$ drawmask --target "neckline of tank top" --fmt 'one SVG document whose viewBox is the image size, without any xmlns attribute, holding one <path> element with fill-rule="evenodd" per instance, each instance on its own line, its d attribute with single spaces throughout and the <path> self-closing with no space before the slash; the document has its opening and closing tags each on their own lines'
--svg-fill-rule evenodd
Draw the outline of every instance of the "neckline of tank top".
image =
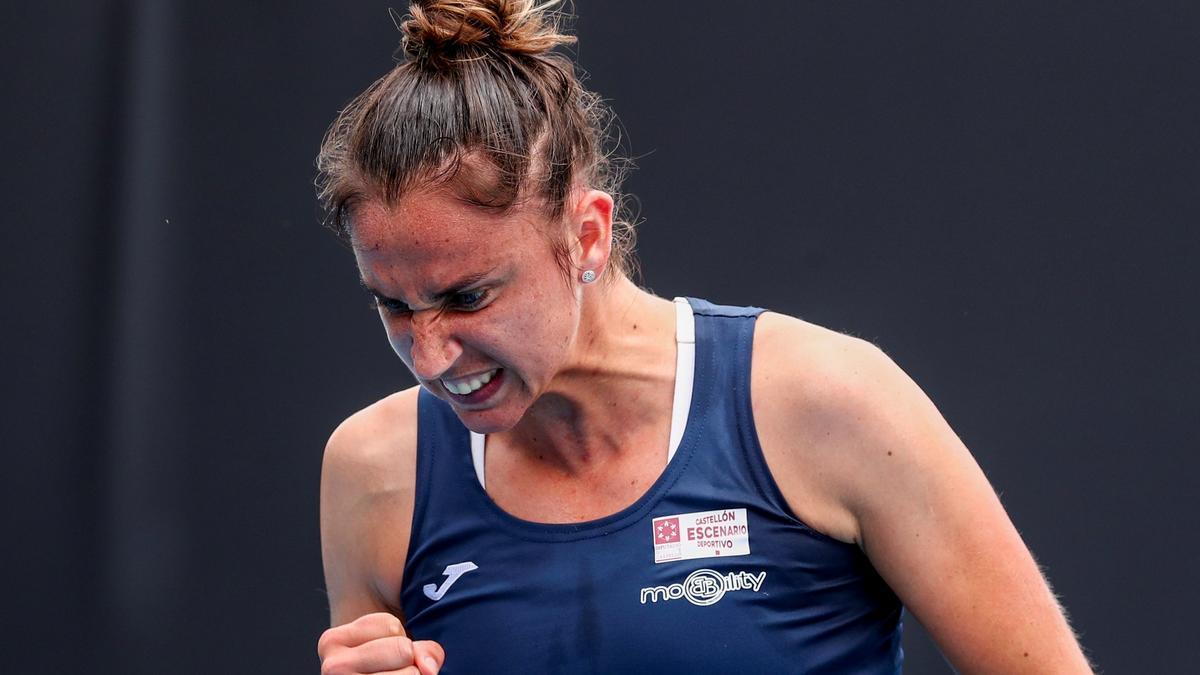
<svg viewBox="0 0 1200 675">
<path fill-rule="evenodd" d="M 676 297 L 673 300 L 676 312 L 676 368 L 669 442 L 667 454 L 667 465 L 674 458 L 686 427 L 691 403 L 691 395 L 694 383 L 695 343 L 695 320 L 691 306 L 686 298 Z M 486 490 L 485 471 L 486 435 L 470 431 L 472 462 L 476 477 L 481 487 Z"/>
<path fill-rule="evenodd" d="M 711 383 L 710 364 L 698 357 L 694 310 L 690 298 L 675 297 L 677 354 L 676 365 L 676 387 L 673 399 L 671 442 L 666 465 L 655 481 L 632 503 L 611 514 L 594 519 L 575 523 L 558 523 L 531 521 L 514 516 L 495 503 L 479 479 L 483 468 L 482 455 L 476 448 L 482 448 L 481 435 L 469 431 L 474 473 L 468 481 L 480 499 L 502 524 L 513 527 L 524 537 L 548 541 L 576 540 L 613 532 L 637 522 L 671 484 L 690 454 L 704 417 L 697 418 L 691 411 L 704 409 L 705 402 L 696 399 L 710 395 Z M 696 389 L 695 382 L 708 382 L 708 388 Z"/>
</svg>

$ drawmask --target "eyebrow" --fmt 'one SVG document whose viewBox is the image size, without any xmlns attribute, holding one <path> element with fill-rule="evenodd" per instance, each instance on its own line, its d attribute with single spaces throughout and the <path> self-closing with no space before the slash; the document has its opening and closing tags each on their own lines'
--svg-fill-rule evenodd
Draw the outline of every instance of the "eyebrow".
<svg viewBox="0 0 1200 675">
<path fill-rule="evenodd" d="M 464 291 L 470 287 L 478 283 L 493 273 L 496 268 L 492 268 L 487 270 L 466 275 L 456 280 L 447 286 L 444 290 L 434 293 L 432 297 L 434 302 L 442 300 L 450 296 Z M 370 293 L 379 298 L 386 298 L 388 297 L 367 284 L 365 280 L 360 277 L 359 280 L 360 285 Z"/>
</svg>

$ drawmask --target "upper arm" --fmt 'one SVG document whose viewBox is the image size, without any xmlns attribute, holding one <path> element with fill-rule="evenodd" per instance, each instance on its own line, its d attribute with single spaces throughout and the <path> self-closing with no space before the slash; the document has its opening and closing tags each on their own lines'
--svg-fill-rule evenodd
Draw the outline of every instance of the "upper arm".
<svg viewBox="0 0 1200 675">
<path fill-rule="evenodd" d="M 345 420 L 332 434 L 325 450 L 322 469 L 320 504 L 320 524 L 323 562 L 332 626 L 341 625 L 369 613 L 384 611 L 398 613 L 398 596 L 412 518 L 415 475 L 416 430 L 416 390 L 409 390 L 385 399 Z"/>
<path fill-rule="evenodd" d="M 775 332 L 764 340 L 777 351 L 771 361 L 787 364 L 771 386 L 790 388 L 785 410 L 767 412 L 783 422 L 795 444 L 766 453 L 785 497 L 835 529 L 833 536 L 858 542 L 885 580 L 934 637 L 950 661 L 963 672 L 1090 672 L 1063 614 L 1035 562 L 974 459 L 926 395 L 885 354 L 867 342 L 825 331 L 818 332 L 776 320 Z"/>
</svg>

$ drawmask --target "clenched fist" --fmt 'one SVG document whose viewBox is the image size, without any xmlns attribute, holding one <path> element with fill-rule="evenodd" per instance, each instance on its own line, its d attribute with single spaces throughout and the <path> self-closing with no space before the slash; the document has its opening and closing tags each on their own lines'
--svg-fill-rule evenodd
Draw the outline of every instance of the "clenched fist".
<svg viewBox="0 0 1200 675">
<path fill-rule="evenodd" d="M 362 616 L 352 622 L 328 629 L 322 635 L 317 646 L 322 665 L 322 675 L 359 675 L 384 673 L 390 675 L 436 675 L 445 660 L 444 649 L 435 641 L 412 641 L 406 635 L 399 619 L 391 614 L 379 612 Z"/>
</svg>

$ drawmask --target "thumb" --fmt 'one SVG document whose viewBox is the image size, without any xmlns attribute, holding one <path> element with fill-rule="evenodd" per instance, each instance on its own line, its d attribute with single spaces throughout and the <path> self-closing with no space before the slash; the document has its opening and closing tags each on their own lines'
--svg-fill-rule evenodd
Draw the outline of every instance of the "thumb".
<svg viewBox="0 0 1200 675">
<path fill-rule="evenodd" d="M 445 653 L 441 645 L 435 641 L 423 640 L 425 641 L 413 641 L 413 647 L 414 661 L 421 675 L 436 675 L 444 663 Z"/>
</svg>

